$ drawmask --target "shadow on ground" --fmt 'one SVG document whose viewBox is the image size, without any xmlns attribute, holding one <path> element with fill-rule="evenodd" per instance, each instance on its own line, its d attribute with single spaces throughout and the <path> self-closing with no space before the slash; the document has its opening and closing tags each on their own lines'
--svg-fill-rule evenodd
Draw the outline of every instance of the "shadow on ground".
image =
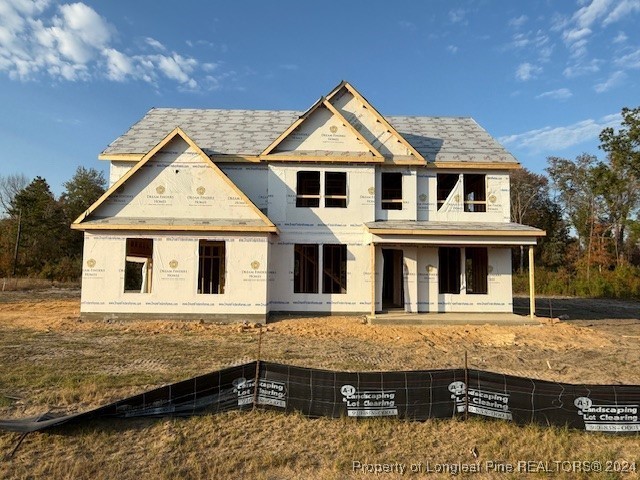
<svg viewBox="0 0 640 480">
<path fill-rule="evenodd" d="M 537 297 L 536 302 L 536 315 L 540 317 L 555 318 L 561 318 L 565 320 L 610 320 L 615 319 L 640 320 L 640 302 L 629 300 L 550 297 Z M 513 297 L 514 313 L 524 315 L 529 314 L 529 297 Z"/>
</svg>

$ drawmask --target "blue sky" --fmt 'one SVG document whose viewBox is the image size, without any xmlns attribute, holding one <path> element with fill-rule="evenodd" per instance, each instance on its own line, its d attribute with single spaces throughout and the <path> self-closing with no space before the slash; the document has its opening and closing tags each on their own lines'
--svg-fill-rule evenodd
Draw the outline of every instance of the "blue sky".
<svg viewBox="0 0 640 480">
<path fill-rule="evenodd" d="M 51 0 L 0 0 L 0 175 L 15 173 L 45 177 L 57 195 L 79 165 L 106 170 L 106 162 L 97 161 L 97 154 L 153 107 L 280 109 L 305 109 L 345 78 L 385 115 L 472 116 L 528 168 L 542 173 L 549 155 L 571 158 L 582 152 L 600 155 L 597 136 L 603 127 L 618 125 L 620 108 L 640 106 L 640 0 L 514 1 L 304 1 L 194 1 L 168 2 L 160 0 L 62 2 Z"/>
</svg>

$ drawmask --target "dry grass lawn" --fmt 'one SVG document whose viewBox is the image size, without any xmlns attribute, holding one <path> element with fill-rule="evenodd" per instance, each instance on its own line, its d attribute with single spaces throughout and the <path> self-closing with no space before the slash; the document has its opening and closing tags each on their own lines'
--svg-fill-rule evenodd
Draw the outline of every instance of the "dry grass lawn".
<svg viewBox="0 0 640 480">
<path fill-rule="evenodd" d="M 517 465 L 518 461 L 541 461 L 554 471 L 554 461 L 635 461 L 640 470 L 640 438 L 611 436 L 535 426 L 518 427 L 504 422 L 444 420 L 419 422 L 385 420 L 315 419 L 263 411 L 229 413 L 185 419 L 99 421 L 29 435 L 13 458 L 0 461 L 0 478 L 256 478 L 260 479 L 301 478 L 450 478 L 450 474 L 426 474 L 425 468 L 437 469 L 439 464 L 480 463 L 482 472 L 472 478 L 520 478 L 520 473 L 502 474 L 486 470 L 486 461 Z M 237 326 L 158 321 L 118 323 L 80 322 L 78 292 L 60 291 L 0 293 L 0 418 L 31 416 L 46 411 L 72 412 L 97 406 L 149 388 L 256 358 L 258 329 L 241 329 Z M 263 337 L 262 359 L 304 366 L 348 370 L 387 370 L 461 367 L 467 349 L 470 367 L 523 376 L 577 383 L 611 383 L 640 384 L 640 320 L 619 319 L 537 326 L 504 327 L 486 326 L 398 327 L 363 325 L 356 317 L 288 318 L 271 324 Z M 368 474 L 353 470 L 353 463 L 422 464 L 422 473 Z M 638 473 L 577 473 L 561 470 L 550 475 L 562 478 L 638 478 Z M 19 436 L 0 431 L 0 459 L 12 450 Z"/>
</svg>

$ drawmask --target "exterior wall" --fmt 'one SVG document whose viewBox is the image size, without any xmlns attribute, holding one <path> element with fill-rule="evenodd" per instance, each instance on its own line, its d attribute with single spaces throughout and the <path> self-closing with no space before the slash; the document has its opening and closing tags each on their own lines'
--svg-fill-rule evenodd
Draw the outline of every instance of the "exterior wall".
<svg viewBox="0 0 640 480">
<path fill-rule="evenodd" d="M 417 220 L 426 221 L 479 222 L 510 222 L 510 202 L 509 175 L 507 171 L 482 171 L 464 170 L 463 174 L 471 174 L 475 173 L 486 174 L 486 188 L 487 212 L 464 212 L 462 185 L 459 185 L 459 190 L 454 197 L 457 195 L 457 201 L 453 200 L 439 210 L 437 202 L 437 173 L 449 173 L 460 174 L 460 170 L 448 170 L 420 168 L 417 171 L 417 194 L 416 198 L 417 206 Z"/>
<path fill-rule="evenodd" d="M 126 232 L 116 234 L 110 233 L 85 233 L 81 301 L 81 313 L 120 313 L 200 315 L 206 317 L 211 314 L 224 315 L 258 315 L 264 318 L 268 312 L 267 275 L 269 245 L 268 234 L 242 235 L 204 235 Z M 126 238 L 153 238 L 153 262 L 152 285 L 150 293 L 124 293 L 124 271 Z M 197 288 L 199 240 L 224 241 L 226 273 L 224 294 L 197 294 Z"/>
<path fill-rule="evenodd" d="M 260 218 L 256 211 L 228 184 L 228 179 L 217 171 L 181 138 L 177 136 L 159 151 L 128 179 L 126 183 L 111 194 L 95 211 L 95 216 L 106 217 L 143 218 L 183 218 L 248 219 L 255 220 Z"/>
<path fill-rule="evenodd" d="M 109 188 L 115 183 L 129 170 L 134 167 L 137 162 L 121 161 L 110 161 L 109 178 Z"/>
<path fill-rule="evenodd" d="M 279 235 L 205 235 L 153 233 L 85 233 L 85 242 L 82 297 L 82 313 L 115 314 L 211 315 L 266 316 L 269 311 L 367 313 L 371 311 L 371 238 L 363 224 L 375 220 L 412 220 L 470 222 L 509 222 L 509 172 L 486 173 L 487 212 L 464 212 L 462 201 L 438 212 L 436 171 L 428 168 L 333 164 L 283 163 L 264 164 L 221 164 L 221 170 L 279 227 Z M 488 295 L 468 295 L 463 291 L 459 294 L 438 294 L 438 245 L 416 245 L 413 239 L 397 238 L 402 244 L 375 245 L 375 311 L 382 311 L 383 247 L 403 250 L 403 267 L 404 309 L 408 312 L 512 312 L 511 257 L 510 248 L 493 246 L 487 239 L 468 237 L 459 244 L 488 246 Z M 294 293 L 294 244 L 343 244 L 347 246 L 347 294 L 323 294 L 320 274 L 318 294 Z M 124 293 L 124 263 L 126 238 L 154 238 L 154 267 L 152 292 L 147 294 Z M 200 239 L 226 242 L 226 293 L 218 295 L 197 295 L 198 243 Z M 215 176 L 193 180 L 183 185 L 161 175 L 133 177 L 127 183 L 127 193 L 137 195 L 155 194 L 156 184 L 161 183 L 185 194 L 203 183 L 209 192 L 218 189 L 220 179 Z M 321 200 L 318 208 L 296 207 L 297 171 L 320 171 L 321 183 Z M 403 176 L 403 210 L 381 210 L 381 172 L 401 172 Z M 337 171 L 347 173 L 347 208 L 324 208 L 324 174 Z M 159 155 L 158 161 L 166 167 L 187 163 L 193 155 L 183 146 L 173 144 Z M 125 215 L 127 208 L 140 207 L 139 202 L 130 202 L 125 206 L 117 201 L 105 206 L 105 215 Z M 132 162 L 111 162 L 111 183 L 133 166 Z M 216 200 L 215 216 L 235 217 L 230 207 L 218 208 L 226 201 Z M 196 216 L 192 207 L 182 205 L 186 216 Z M 147 215 L 156 216 L 153 206 L 143 208 Z M 319 257 L 319 272 L 322 272 L 322 246 Z M 166 204 L 158 210 L 159 214 L 168 212 Z M 173 259 L 178 262 L 178 268 L 168 266 Z M 165 168 L 167 177 L 171 177 L 172 168 Z M 211 172 L 196 167 L 193 172 Z"/>
<path fill-rule="evenodd" d="M 375 182 L 375 206 L 375 220 L 385 221 L 392 220 L 417 220 L 416 202 L 417 196 L 417 176 L 415 167 L 386 167 L 376 169 Z M 398 172 L 402 173 L 402 210 L 383 210 L 381 204 L 382 180 L 382 172 Z"/>
<path fill-rule="evenodd" d="M 375 178 L 374 166 L 355 166 L 316 164 L 310 165 L 270 164 L 268 185 L 269 193 L 268 216 L 279 228 L 280 234 L 272 239 L 269 275 L 270 311 L 369 312 L 371 308 L 370 250 L 363 223 L 374 220 L 375 194 L 373 189 Z M 294 293 L 294 244 L 343 244 L 347 246 L 347 294 L 304 293 Z M 339 171 L 347 173 L 347 208 L 326 208 L 322 197 L 318 208 L 296 207 L 297 171 L 319 171 L 321 180 L 321 196 L 323 192 L 324 173 Z M 322 249 L 319 260 L 322 264 Z M 323 289 L 320 283 L 319 292 Z"/>
<path fill-rule="evenodd" d="M 391 248 L 403 251 L 404 311 L 409 312 L 512 312 L 511 249 L 502 247 L 488 247 L 489 275 L 488 273 L 488 294 L 467 294 L 464 290 L 464 272 L 462 277 L 460 294 L 438 294 L 438 246 L 391 245 L 376 247 L 376 311 L 382 311 L 382 284 L 383 266 L 382 248 Z"/>
<path fill-rule="evenodd" d="M 263 212 L 267 212 L 268 202 L 268 174 L 269 168 L 263 164 L 217 164 L 221 169 L 242 192 Z"/>
<path fill-rule="evenodd" d="M 311 236 L 302 232 L 282 234 L 271 246 L 271 261 L 269 269 L 269 310 L 276 312 L 313 312 L 334 313 L 338 312 L 367 313 L 371 311 L 370 247 L 362 242 L 362 235 L 343 233 Z M 322 281 L 319 281 L 318 293 L 294 293 L 294 244 L 343 244 L 347 246 L 347 292 L 343 294 L 333 293 L 322 293 Z M 322 272 L 322 250 L 320 247 L 319 262 L 319 272 Z"/>
</svg>

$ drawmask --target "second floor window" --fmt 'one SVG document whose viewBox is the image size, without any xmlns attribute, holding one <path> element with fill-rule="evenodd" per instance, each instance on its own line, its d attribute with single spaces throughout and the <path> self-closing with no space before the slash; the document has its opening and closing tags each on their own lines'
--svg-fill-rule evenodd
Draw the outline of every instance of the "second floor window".
<svg viewBox="0 0 640 480">
<path fill-rule="evenodd" d="M 346 176 L 346 172 L 325 172 L 325 184 L 324 188 L 325 196 L 325 207 L 346 208 L 347 204 Z"/>
<path fill-rule="evenodd" d="M 320 203 L 320 171 L 298 171 L 297 176 L 296 207 L 319 207 Z"/>
<path fill-rule="evenodd" d="M 486 197 L 485 174 L 463 174 L 464 192 L 464 212 L 486 212 Z"/>
<path fill-rule="evenodd" d="M 383 172 L 381 175 L 381 185 L 382 189 L 381 198 L 381 206 L 383 210 L 402 210 L 402 173 L 398 172 Z"/>
<path fill-rule="evenodd" d="M 465 212 L 486 212 L 486 175 L 482 174 L 462 174 L 463 202 Z M 451 198 L 460 178 L 460 174 L 445 173 L 441 174 L 437 174 L 437 202 L 438 210 L 441 210 L 444 206 L 453 202 L 453 204 L 459 204 L 459 197 L 455 197 Z"/>
</svg>

